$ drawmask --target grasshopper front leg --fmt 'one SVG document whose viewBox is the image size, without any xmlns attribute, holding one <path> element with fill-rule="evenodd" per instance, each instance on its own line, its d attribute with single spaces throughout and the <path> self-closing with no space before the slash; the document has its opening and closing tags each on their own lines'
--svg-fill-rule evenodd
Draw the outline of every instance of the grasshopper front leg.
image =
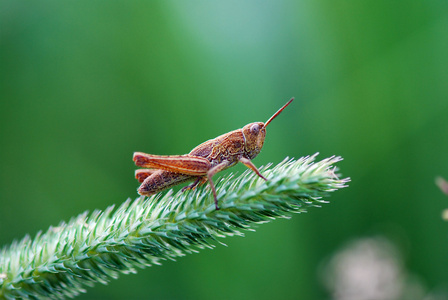
<svg viewBox="0 0 448 300">
<path fill-rule="evenodd" d="M 239 161 L 252 170 L 260 177 L 266 181 L 268 180 L 262 175 L 254 164 L 248 159 L 244 157 L 240 157 L 242 158 L 239 158 Z"/>
</svg>

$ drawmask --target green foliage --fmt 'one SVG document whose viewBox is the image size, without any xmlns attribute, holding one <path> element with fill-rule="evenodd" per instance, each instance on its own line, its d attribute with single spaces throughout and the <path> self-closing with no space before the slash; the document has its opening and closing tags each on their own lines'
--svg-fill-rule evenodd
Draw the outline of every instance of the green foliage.
<svg viewBox="0 0 448 300">
<path fill-rule="evenodd" d="M 260 169 L 269 180 L 265 182 L 252 172 L 246 172 L 233 180 L 232 175 L 220 180 L 216 186 L 221 210 L 215 210 L 213 198 L 207 187 L 174 195 L 171 190 L 163 196 L 158 195 L 147 198 L 141 197 L 134 201 L 128 200 L 115 210 L 113 206 L 109 207 L 104 211 L 95 211 L 90 215 L 86 212 L 74 218 L 67 223 L 63 222 L 58 227 L 50 227 L 46 233 L 39 233 L 33 240 L 29 236 L 2 249 L 0 253 L 0 299 L 12 299 L 17 297 L 30 298 L 47 298 L 56 299 L 75 296 L 84 291 L 83 286 L 92 286 L 95 282 L 106 283 L 112 278 L 117 278 L 120 273 L 134 273 L 137 267 L 144 267 L 159 263 L 165 259 L 173 259 L 206 247 L 212 247 L 217 238 L 243 234 L 240 230 L 251 230 L 255 224 L 265 223 L 278 217 L 287 217 L 293 213 L 305 212 L 308 207 L 314 207 L 327 202 L 320 199 L 329 192 L 345 187 L 349 179 L 340 179 L 336 176 L 334 164 L 342 159 L 338 157 L 332 157 L 314 163 L 316 155 L 296 160 L 285 160 L 271 169 L 267 167 Z"/>
</svg>

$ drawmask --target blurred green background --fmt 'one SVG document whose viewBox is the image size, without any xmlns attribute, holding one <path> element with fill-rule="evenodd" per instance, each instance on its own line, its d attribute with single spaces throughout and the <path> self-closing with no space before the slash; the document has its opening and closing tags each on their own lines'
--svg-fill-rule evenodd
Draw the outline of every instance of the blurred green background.
<svg viewBox="0 0 448 300">
<path fill-rule="evenodd" d="M 184 154 L 203 141 L 255 121 L 264 121 L 293 95 L 297 99 L 269 126 L 264 149 L 254 161 L 257 166 L 279 162 L 286 156 L 298 157 L 320 152 L 320 159 L 334 154 L 343 156 L 345 160 L 338 164 L 343 175 L 353 178 L 349 188 L 334 193 L 329 199 L 332 203 L 286 220 L 278 220 L 262 226 L 244 237 L 223 240 L 229 247 L 221 246 L 140 271 L 135 275 L 125 275 L 105 286 L 99 284 L 77 299 L 329 299 L 329 295 L 320 282 L 319 271 L 324 261 L 348 241 L 370 235 L 386 236 L 402 253 L 406 268 L 411 271 L 428 291 L 448 291 L 448 224 L 441 220 L 441 211 L 448 206 L 448 200 L 433 183 L 437 174 L 448 178 L 448 6 L 447 0 L 409 1 L 57 1 L 30 2 L 0 0 L 0 245 L 6 245 L 28 233 L 32 235 L 86 210 L 102 209 L 137 196 L 132 152 L 139 151 L 155 154 Z M 240 173 L 246 168 L 239 166 L 229 170 Z"/>
</svg>

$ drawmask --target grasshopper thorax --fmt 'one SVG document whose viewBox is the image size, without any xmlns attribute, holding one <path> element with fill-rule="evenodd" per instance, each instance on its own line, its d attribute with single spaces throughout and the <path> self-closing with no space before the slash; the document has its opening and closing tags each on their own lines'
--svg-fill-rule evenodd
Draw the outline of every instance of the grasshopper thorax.
<svg viewBox="0 0 448 300">
<path fill-rule="evenodd" d="M 245 143 L 245 148 L 244 146 L 246 156 L 248 159 L 252 159 L 256 157 L 260 152 L 264 142 L 266 133 L 265 124 L 262 122 L 255 122 L 246 125 L 242 129 L 243 134 Z"/>
</svg>

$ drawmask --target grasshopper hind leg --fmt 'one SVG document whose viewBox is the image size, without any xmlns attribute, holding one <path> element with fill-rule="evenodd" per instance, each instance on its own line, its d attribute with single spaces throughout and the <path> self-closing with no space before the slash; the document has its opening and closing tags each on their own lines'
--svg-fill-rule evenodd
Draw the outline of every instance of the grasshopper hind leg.
<svg viewBox="0 0 448 300">
<path fill-rule="evenodd" d="M 151 174 L 150 176 L 146 177 L 138 189 L 138 193 L 143 196 L 149 196 L 160 192 L 167 189 L 184 182 L 193 180 L 198 176 L 193 176 L 182 174 L 166 171 L 161 170 L 157 170 L 157 171 Z"/>
</svg>

